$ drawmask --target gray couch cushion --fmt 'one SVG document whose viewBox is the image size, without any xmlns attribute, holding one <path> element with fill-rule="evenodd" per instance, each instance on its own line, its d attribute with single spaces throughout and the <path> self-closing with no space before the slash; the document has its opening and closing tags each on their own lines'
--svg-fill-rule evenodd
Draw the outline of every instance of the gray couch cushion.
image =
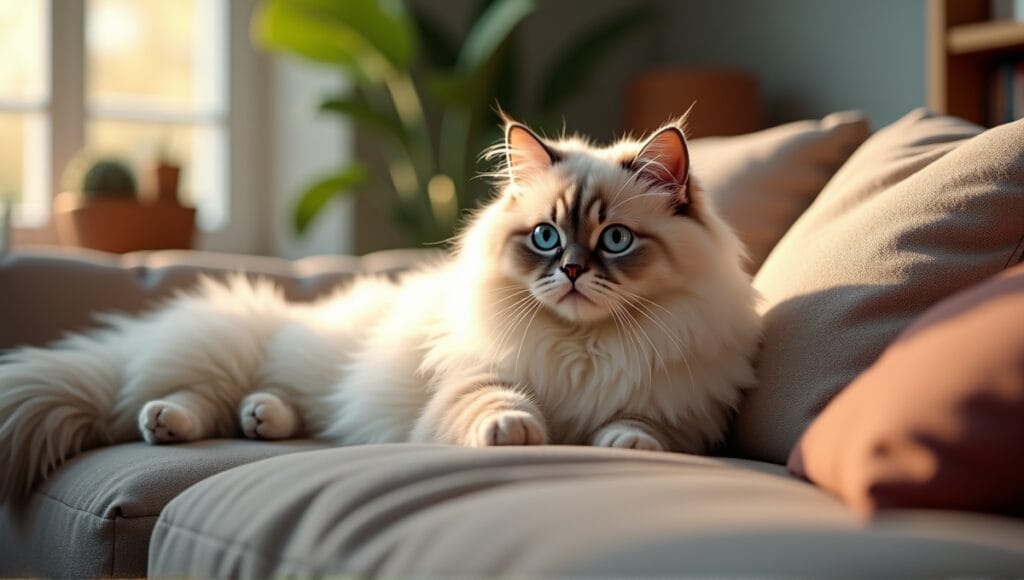
<svg viewBox="0 0 1024 580">
<path fill-rule="evenodd" d="M 149 574 L 161 575 L 265 577 L 288 574 L 343 573 L 389 577 L 612 575 L 783 575 L 1024 575 L 1024 522 L 990 516 L 950 513 L 897 513 L 871 523 L 858 520 L 837 501 L 815 487 L 787 475 L 781 467 L 756 462 L 648 452 L 569 447 L 466 449 L 437 446 L 392 445 L 345 448 L 295 454 L 237 468 L 200 482 L 170 503 L 158 519 L 150 550 Z"/>
<path fill-rule="evenodd" d="M 74 577 L 115 576 L 144 576 L 150 533 L 162 508 L 184 489 L 213 474 L 243 464 L 278 455 L 317 448 L 318 444 L 307 441 L 272 443 L 237 440 L 211 440 L 192 444 L 158 446 L 136 443 L 97 449 L 73 458 L 47 480 L 22 504 L 0 506 L 0 576 L 20 575 Z"/>
<path fill-rule="evenodd" d="M 160 251 L 130 253 L 122 256 L 87 250 L 35 248 L 0 256 L 0 335 L 0 351 L 22 345 L 43 345 L 59 337 L 65 332 L 84 330 L 93 325 L 92 316 L 101 311 L 138 312 L 155 304 L 175 291 L 193 285 L 199 275 L 223 276 L 227 273 L 244 271 L 254 276 L 267 277 L 279 282 L 288 300 L 309 302 L 361 273 L 393 275 L 439 254 L 434 250 L 393 250 L 360 257 L 340 256 L 321 256 L 292 261 L 275 258 L 188 251 Z"/>
</svg>

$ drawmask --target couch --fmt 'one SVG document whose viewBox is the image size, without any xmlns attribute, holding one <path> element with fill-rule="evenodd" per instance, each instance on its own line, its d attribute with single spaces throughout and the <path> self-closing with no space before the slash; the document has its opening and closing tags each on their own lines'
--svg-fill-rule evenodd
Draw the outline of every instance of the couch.
<svg viewBox="0 0 1024 580">
<path fill-rule="evenodd" d="M 136 442 L 88 451 L 68 461 L 22 502 L 0 506 L 0 575 L 95 576 L 246 576 L 345 574 L 373 576 L 678 576 L 682 575 L 879 576 L 1024 576 L 1024 521 L 1019 515 L 934 509 L 893 509 L 866 514 L 784 467 L 788 452 L 829 401 L 873 361 L 906 325 L 933 304 L 1020 261 L 1024 237 L 1024 123 L 988 131 L 921 111 L 869 137 L 864 120 L 847 115 L 761 134 L 693 144 L 696 170 L 706 166 L 705 185 L 748 243 L 768 327 L 759 366 L 763 381 L 739 410 L 731 443 L 711 457 L 565 446 L 477 449 L 412 444 L 331 448 L 317 441 L 266 442 L 227 439 L 158 447 Z M 309 301 L 359 273 L 398 274 L 424 258 L 428 251 L 389 251 L 361 257 L 315 257 L 295 261 L 194 252 L 166 251 L 120 255 L 36 247 L 0 256 L 0 349 L 45 344 L 65 332 L 90 328 L 92 313 L 111 310 L 138 312 L 204 275 L 241 271 L 277 280 L 291 300 Z M 827 347 L 844 356 L 820 362 Z M 734 166 L 712 166 L 715 158 L 727 158 Z"/>
</svg>

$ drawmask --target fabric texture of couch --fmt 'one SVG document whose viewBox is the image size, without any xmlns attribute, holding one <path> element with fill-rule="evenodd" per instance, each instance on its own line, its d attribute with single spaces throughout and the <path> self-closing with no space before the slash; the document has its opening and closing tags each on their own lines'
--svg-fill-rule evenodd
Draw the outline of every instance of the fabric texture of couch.
<svg viewBox="0 0 1024 580">
<path fill-rule="evenodd" d="M 769 355 L 768 402 L 746 409 L 747 439 L 768 435 L 756 445 L 738 446 L 740 459 L 574 447 L 480 449 L 403 445 L 321 449 L 313 442 L 216 441 L 151 447 L 138 443 L 89 451 L 63 465 L 24 502 L 0 507 L 0 575 L 103 576 L 181 575 L 262 577 L 279 574 L 354 574 L 400 576 L 681 575 L 1024 576 L 1024 521 L 1014 517 L 935 510 L 887 512 L 873 519 L 861 518 L 825 490 L 787 473 L 781 462 L 806 423 L 843 385 L 830 375 L 813 375 L 799 344 L 817 354 L 831 338 L 873 337 L 855 358 L 865 369 L 884 344 L 929 304 L 956 290 L 949 284 L 933 290 L 914 286 L 956 275 L 964 286 L 1000 270 L 1014 255 L 1006 233 L 1024 213 L 1006 214 L 1024 199 L 1008 176 L 1016 176 L 1022 123 L 982 134 L 990 151 L 948 143 L 935 152 L 929 137 L 907 150 L 872 147 L 855 154 L 773 252 L 759 275 L 770 305 L 778 306 L 801 292 L 858 279 L 915 295 L 911 308 L 901 297 L 875 301 L 871 292 L 851 293 L 849 301 L 827 302 L 787 312 L 767 338 L 782 341 Z M 122 256 L 40 249 L 0 255 L 0 350 L 26 344 L 42 345 L 66 332 L 89 328 L 92 313 L 109 310 L 137 312 L 206 276 L 240 271 L 277 280 L 291 300 L 308 301 L 361 273 L 393 275 L 433 255 L 428 252 L 389 252 L 358 258 L 336 257 L 289 261 L 192 252 L 152 252 Z M 900 223 L 892 213 L 930 207 L 931 219 L 952 208 L 972 207 L 987 195 L 994 209 L 947 225 L 945 242 L 933 246 L 925 234 L 944 226 L 925 218 Z M 842 246 L 859 226 L 887 241 L 858 258 Z M 872 271 L 865 264 L 891 255 L 877 248 L 923 253 L 930 259 Z M 840 322 L 856 314 L 885 330 L 844 335 Z M 902 183 L 939 188 L 945 202 L 929 205 Z M 986 259 L 964 269 L 943 261 L 961 250 Z M 891 172 L 871 178 L 864 164 Z M 955 169 L 964 174 L 951 182 L 939 178 Z M 782 286 L 787 267 L 793 286 Z M 885 164 L 885 150 L 899 158 Z M 970 133 L 957 124 L 953 134 Z M 967 189 L 946 191 L 951 183 Z"/>
<path fill-rule="evenodd" d="M 49 576 L 55 577 L 140 576 L 145 574 L 150 534 L 164 506 L 189 486 L 223 470 L 277 455 L 316 448 L 318 444 L 306 441 L 264 442 L 237 440 L 211 440 L 182 445 L 155 447 L 140 442 L 94 450 L 73 458 L 35 490 L 28 500 L 15 506 L 0 506 L 0 575 Z"/>
<path fill-rule="evenodd" d="M 1010 576 L 1024 571 L 1024 522 L 956 513 L 905 512 L 873 521 L 860 520 L 826 492 L 788 476 L 783 467 L 744 460 L 580 447 L 465 449 L 440 446 L 393 445 L 346 448 L 294 454 L 252 464 L 211 477 L 180 495 L 165 509 L 154 531 L 149 567 L 150 574 L 197 577 L 261 577 L 342 573 L 368 577 L 737 576 L 819 576 L 984 575 Z"/>
</svg>

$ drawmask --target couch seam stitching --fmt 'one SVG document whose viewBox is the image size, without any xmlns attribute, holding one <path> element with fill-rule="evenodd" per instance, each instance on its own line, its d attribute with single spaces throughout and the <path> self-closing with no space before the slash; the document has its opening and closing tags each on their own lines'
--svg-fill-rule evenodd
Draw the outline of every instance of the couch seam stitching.
<svg viewBox="0 0 1024 580">
<path fill-rule="evenodd" d="M 158 520 L 156 525 L 168 528 L 173 531 L 178 531 L 185 532 L 200 540 L 204 540 L 219 544 L 223 546 L 235 546 L 241 548 L 244 554 L 262 561 L 268 564 L 282 563 L 300 567 L 309 564 L 309 562 L 301 562 L 284 555 L 276 558 L 272 558 L 264 555 L 257 551 L 256 547 L 247 542 L 231 539 L 225 539 L 215 535 L 211 535 L 206 532 L 193 529 L 193 528 L 164 520 Z M 151 551 L 153 547 L 151 543 Z"/>
<path fill-rule="evenodd" d="M 118 537 L 117 529 L 118 517 L 113 517 L 113 539 L 111 547 L 111 568 L 109 576 L 113 577 L 117 569 L 116 564 L 116 560 Z"/>
<path fill-rule="evenodd" d="M 1024 254 L 1022 254 L 1022 250 L 1024 250 L 1024 233 L 1023 231 L 1016 246 L 1008 258 L 1006 263 L 1002 269 L 1007 269 L 1016 263 L 1015 258 L 1017 259 L 1016 261 L 1022 261 L 1024 258 Z"/>
<path fill-rule="evenodd" d="M 70 504 L 56 497 L 52 496 L 40 491 L 35 492 L 42 497 L 50 500 L 75 511 L 87 514 L 96 518 L 109 521 L 119 518 L 124 519 L 131 519 L 154 518 L 159 517 L 159 514 L 150 514 L 129 516 L 121 515 L 116 515 L 112 517 L 108 517 L 103 515 L 97 514 L 93 512 Z"/>
</svg>

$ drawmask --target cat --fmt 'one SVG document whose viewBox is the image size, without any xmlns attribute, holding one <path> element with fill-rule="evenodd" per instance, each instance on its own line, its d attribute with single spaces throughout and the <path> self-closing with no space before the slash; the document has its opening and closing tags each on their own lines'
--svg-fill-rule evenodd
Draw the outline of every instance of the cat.
<svg viewBox="0 0 1024 580">
<path fill-rule="evenodd" d="M 722 440 L 727 422 L 744 389 L 754 384 L 752 360 L 761 335 L 755 293 L 742 267 L 744 248 L 711 207 L 692 174 L 681 120 L 671 122 L 642 141 L 625 139 L 601 149 L 578 137 L 549 140 L 506 117 L 494 198 L 474 214 L 447 257 L 394 280 L 365 276 L 314 304 L 289 304 L 272 284 L 238 275 L 223 283 L 208 279 L 142 316 L 104 315 L 99 331 L 70 335 L 47 348 L 24 347 L 4 354 L 0 360 L 0 501 L 20 497 L 72 455 L 85 449 L 139 439 L 155 444 L 240 436 L 271 440 L 310 436 L 343 445 L 412 441 L 470 446 L 568 444 L 700 453 Z"/>
</svg>

